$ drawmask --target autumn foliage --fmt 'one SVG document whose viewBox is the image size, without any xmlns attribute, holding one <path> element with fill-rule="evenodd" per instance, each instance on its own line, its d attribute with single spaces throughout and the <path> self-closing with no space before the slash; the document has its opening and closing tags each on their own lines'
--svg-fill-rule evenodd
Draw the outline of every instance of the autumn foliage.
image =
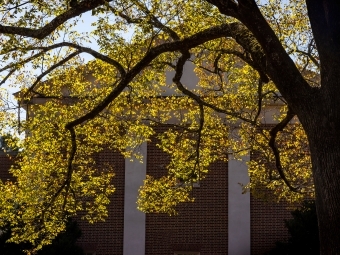
<svg viewBox="0 0 340 255">
<path fill-rule="evenodd" d="M 313 1 L 281 1 L 277 0 L 259 1 L 248 0 L 210 1 L 196 0 L 182 1 L 155 0 L 151 1 L 129 0 L 106 1 L 96 0 L 73 1 L 70 7 L 67 1 L 7 0 L 0 3 L 0 84 L 14 87 L 17 91 L 18 108 L 25 109 L 27 119 L 18 118 L 17 111 L 10 108 L 5 89 L 1 90 L 0 126 L 4 133 L 10 130 L 15 139 L 6 143 L 19 147 L 20 161 L 10 170 L 17 182 L 0 183 L 0 227 L 10 220 L 13 242 L 29 241 L 37 250 L 48 243 L 65 229 L 67 217 L 85 211 L 85 218 L 92 222 L 105 219 L 110 196 L 115 190 L 110 181 L 116 170 L 109 166 L 100 169 L 96 166 L 95 155 L 105 148 L 120 152 L 126 157 L 135 157 L 143 162 L 137 147 L 143 143 L 149 141 L 158 125 L 167 126 L 168 130 L 159 136 L 159 147 L 171 155 L 167 176 L 158 179 L 148 176 L 140 192 L 138 207 L 144 212 L 163 212 L 175 214 L 175 206 L 181 202 L 193 201 L 190 192 L 193 183 L 205 178 L 210 164 L 218 159 L 227 160 L 230 153 L 237 157 L 256 152 L 258 160 L 249 162 L 250 183 L 243 188 L 256 192 L 257 187 L 267 187 L 280 199 L 299 201 L 306 195 L 313 196 L 315 189 L 312 179 L 312 161 L 316 148 L 311 154 L 307 137 L 311 141 L 313 125 L 324 122 L 306 118 L 318 101 L 313 101 L 321 87 L 320 72 L 320 60 L 315 38 L 312 32 L 307 7 L 314 8 Z M 193 89 L 184 77 L 183 73 L 191 69 L 198 82 Z M 91 19 L 92 25 L 81 31 L 82 19 Z M 269 115 L 275 125 L 267 126 L 264 118 Z M 84 56 L 91 56 L 91 60 L 84 60 Z"/>
</svg>

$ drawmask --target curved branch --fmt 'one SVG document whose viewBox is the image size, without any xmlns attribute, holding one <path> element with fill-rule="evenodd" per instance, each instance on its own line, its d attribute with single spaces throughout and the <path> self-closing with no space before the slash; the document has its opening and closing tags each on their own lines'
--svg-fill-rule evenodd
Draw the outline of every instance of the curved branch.
<svg viewBox="0 0 340 255">
<path fill-rule="evenodd" d="M 197 130 L 196 131 L 198 134 L 198 136 L 196 144 L 196 159 L 195 166 L 191 175 L 194 177 L 195 173 L 196 165 L 198 168 L 198 177 L 200 177 L 200 169 L 199 165 L 200 159 L 200 148 L 202 133 L 203 128 L 205 119 L 204 116 L 204 105 L 201 100 L 197 100 L 193 98 L 197 103 L 199 106 L 199 114 L 200 112 L 199 121 L 199 126 Z M 190 57 L 190 54 L 188 50 L 184 51 L 182 51 L 182 55 L 179 59 L 176 66 L 175 71 L 176 72 L 173 81 L 179 88 L 183 88 L 183 86 L 180 80 L 182 78 L 184 66 L 186 62 Z"/>
<path fill-rule="evenodd" d="M 262 48 L 265 55 L 264 61 L 266 65 L 266 71 L 271 80 L 274 82 L 278 89 L 285 98 L 285 99 L 297 114 L 298 112 L 307 105 L 301 104 L 301 98 L 308 98 L 315 92 L 313 88 L 309 86 L 309 85 L 300 72 L 294 62 L 288 54 L 270 26 L 259 10 L 257 4 L 254 3 L 251 8 L 245 9 L 244 14 L 241 20 L 252 33 L 254 38 Z"/>
<path fill-rule="evenodd" d="M 176 32 L 170 28 L 165 25 L 161 22 L 153 15 L 150 12 L 147 8 L 143 8 L 143 10 L 145 13 L 151 17 L 151 19 L 148 23 L 160 29 L 166 33 L 170 35 L 170 37 L 176 41 L 180 40 L 180 39 Z M 140 18 L 132 18 L 122 12 L 116 10 L 111 6 L 109 6 L 109 9 L 115 14 L 126 20 L 128 23 L 133 24 L 139 24 L 145 21 L 144 19 Z"/>
<path fill-rule="evenodd" d="M 86 114 L 79 118 L 75 120 L 68 123 L 65 127 L 73 127 L 82 123 L 86 121 L 94 118 L 110 104 L 123 90 L 129 83 L 137 75 L 146 67 L 157 57 L 161 54 L 166 52 L 181 51 L 189 49 L 195 47 L 208 41 L 227 36 L 231 36 L 231 24 L 222 24 L 224 25 L 217 26 L 207 29 L 189 37 L 182 40 L 173 42 L 165 43 L 161 45 L 151 48 L 143 58 L 132 68 L 130 70 L 107 97 L 99 103 L 99 104 Z M 220 111 L 221 109 L 208 105 Z"/>
<path fill-rule="evenodd" d="M 0 69 L 0 72 L 2 72 L 8 69 L 25 64 L 37 58 L 46 52 L 46 50 L 44 50 L 32 56 L 17 63 L 11 63 L 7 65 Z"/>
<path fill-rule="evenodd" d="M 117 68 L 120 73 L 122 77 L 125 76 L 126 72 L 123 66 L 117 61 L 90 48 L 81 46 L 77 44 L 69 42 L 62 42 L 53 45 L 47 46 L 43 46 L 31 47 L 27 49 L 30 50 L 35 50 L 37 49 L 46 51 L 51 50 L 62 47 L 70 47 L 76 49 L 80 52 L 88 53 L 89 54 L 96 58 L 101 60 Z"/>
<path fill-rule="evenodd" d="M 277 136 L 278 132 L 282 131 L 292 119 L 295 115 L 291 108 L 288 108 L 288 111 L 286 117 L 279 123 L 273 128 L 271 129 L 269 133 L 270 133 L 269 145 L 273 152 L 275 158 L 275 162 L 276 168 L 280 176 L 284 182 L 289 188 L 291 191 L 300 193 L 299 188 L 300 187 L 293 187 L 290 183 L 288 179 L 286 177 L 281 163 L 279 150 L 276 145 L 275 140 Z"/>
<path fill-rule="evenodd" d="M 236 28 L 234 37 L 238 43 L 248 51 L 256 53 L 261 51 L 264 53 L 262 58 L 255 58 L 260 60 L 265 68 L 266 72 L 270 78 L 274 82 L 278 89 L 297 114 L 301 113 L 303 109 L 309 110 L 311 104 L 301 104 L 301 98 L 305 98 L 312 102 L 316 98 L 310 98 L 312 94 L 314 96 L 317 92 L 315 88 L 310 87 L 297 68 L 294 62 L 287 53 L 275 33 L 262 14 L 257 4 L 254 0 L 243 0 L 238 2 L 236 15 L 233 16 L 243 23 L 237 25 L 239 29 Z M 229 6 L 232 1 L 210 0 L 208 1 L 218 7 L 221 13 L 227 15 L 233 15 L 232 8 Z"/>
<path fill-rule="evenodd" d="M 320 63 L 319 62 L 310 52 L 306 52 L 298 49 L 296 49 L 296 53 L 297 52 L 308 57 L 314 64 L 315 66 L 319 68 L 320 67 Z"/>
<path fill-rule="evenodd" d="M 13 69 L 9 71 L 9 72 L 0 83 L 0 86 L 4 84 L 9 78 L 16 70 L 17 69 Z"/>
<path fill-rule="evenodd" d="M 31 92 L 33 91 L 36 85 L 40 82 L 42 78 L 51 72 L 55 69 L 62 65 L 74 57 L 80 54 L 81 52 L 82 51 L 78 51 L 74 52 L 69 55 L 64 59 L 57 63 L 53 65 L 48 69 L 44 72 L 38 76 L 36 80 L 32 85 L 26 92 L 23 97 L 24 98 Z"/>
<path fill-rule="evenodd" d="M 211 40 L 224 37 L 232 37 L 241 42 L 240 45 L 243 46 L 243 42 L 248 42 L 249 38 L 249 34 L 251 34 L 247 28 L 238 22 L 229 23 L 207 29 L 189 37 L 181 40 L 167 43 L 151 48 L 143 58 L 127 73 L 109 95 L 95 107 L 86 114 L 75 120 L 70 122 L 65 126 L 69 127 L 73 127 L 86 121 L 94 118 L 110 104 L 123 90 L 130 82 L 137 75 L 157 57 L 161 54 L 166 52 L 181 51 L 181 52 L 195 47 Z M 214 110 L 217 112 L 241 119 L 242 120 L 254 124 L 254 121 L 243 117 L 236 113 L 224 110 L 203 100 L 198 96 L 179 84 L 178 88 L 185 94 L 201 104 Z M 256 60 L 259 64 L 266 65 L 262 61 L 263 52 L 260 45 L 254 46 L 244 48 L 254 55 L 259 57 L 253 58 L 254 62 Z"/>
<path fill-rule="evenodd" d="M 69 130 L 71 137 L 71 146 L 70 155 L 68 159 L 67 170 L 65 175 L 65 179 L 59 188 L 53 195 L 51 198 L 50 202 L 45 206 L 44 210 L 42 210 L 42 220 L 44 217 L 44 215 L 46 211 L 55 201 L 64 189 L 66 189 L 66 195 L 65 193 L 62 209 L 64 210 L 67 200 L 67 195 L 70 188 L 73 170 L 73 163 L 75 156 L 77 150 L 76 135 L 75 131 L 73 127 L 69 128 L 66 128 Z"/>
<path fill-rule="evenodd" d="M 177 86 L 177 87 L 181 92 L 194 100 L 200 105 L 202 105 L 210 108 L 216 111 L 216 112 L 223 113 L 230 116 L 238 118 L 244 121 L 250 123 L 248 122 L 253 123 L 253 121 L 243 117 L 236 113 L 225 110 L 218 107 L 205 101 L 199 96 L 184 87 L 180 80 L 183 74 L 183 66 L 181 69 L 180 67 L 182 64 L 184 58 L 186 60 L 185 61 L 190 58 L 190 56 L 189 52 L 185 52 L 179 60 L 176 67 L 176 73 L 173 79 L 173 81 Z"/>
<path fill-rule="evenodd" d="M 43 39 L 53 32 L 57 28 L 68 20 L 80 15 L 81 14 L 93 9 L 104 4 L 112 0 L 85 0 L 77 4 L 77 8 L 72 8 L 61 14 L 53 19 L 43 27 L 37 29 L 25 28 L 26 27 L 6 26 L 0 25 L 0 33 L 6 34 L 19 35 L 26 37 L 29 37 L 39 39 Z"/>
<path fill-rule="evenodd" d="M 17 8 L 27 4 L 31 2 L 30 1 L 26 1 L 26 2 L 16 5 L 7 9 L 1 9 L 0 11 L 10 11 Z"/>
</svg>

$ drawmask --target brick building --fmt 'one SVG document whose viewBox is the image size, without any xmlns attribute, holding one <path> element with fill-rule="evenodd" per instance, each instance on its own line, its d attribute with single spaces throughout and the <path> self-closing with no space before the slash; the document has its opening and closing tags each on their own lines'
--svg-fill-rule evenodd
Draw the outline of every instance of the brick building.
<svg viewBox="0 0 340 255">
<path fill-rule="evenodd" d="M 88 254 L 105 255 L 163 255 L 184 254 L 217 255 L 221 254 L 240 255 L 259 255 L 273 247 L 276 241 L 286 239 L 288 234 L 284 226 L 284 219 L 290 218 L 290 214 L 285 203 L 265 202 L 254 198 L 248 193 L 242 195 L 240 183 L 248 182 L 247 168 L 244 163 L 230 158 L 228 162 L 217 162 L 212 165 L 210 172 L 206 178 L 193 188 L 193 195 L 196 199 L 194 203 L 181 204 L 178 209 L 179 215 L 175 216 L 170 216 L 163 214 L 144 214 L 136 209 L 137 192 L 147 173 L 156 177 L 166 173 L 161 171 L 159 166 L 167 163 L 169 159 L 156 145 L 154 141 L 142 146 L 142 152 L 146 159 L 143 164 L 136 161 L 125 160 L 120 154 L 107 150 L 98 155 L 98 165 L 109 163 L 115 167 L 116 173 L 113 182 L 117 190 L 111 197 L 111 202 L 109 206 L 109 215 L 106 221 L 93 224 L 78 220 L 83 233 L 79 243 Z M 8 172 L 9 166 L 15 162 L 15 154 L 7 155 L 1 152 L 0 159 L 0 177 L 3 181 L 12 179 Z"/>
<path fill-rule="evenodd" d="M 83 233 L 78 243 L 83 247 L 87 254 L 104 255 L 204 255 L 260 255 L 272 248 L 276 241 L 287 239 L 288 233 L 284 226 L 284 220 L 291 217 L 286 203 L 265 202 L 254 198 L 249 193 L 243 194 L 241 185 L 249 182 L 247 167 L 245 163 L 234 159 L 230 156 L 228 162 L 217 162 L 211 165 L 209 173 L 206 178 L 193 188 L 194 203 L 187 203 L 179 206 L 177 216 L 170 216 L 163 214 L 145 214 L 137 210 L 136 205 L 138 190 L 147 174 L 157 177 L 167 174 L 164 167 L 159 167 L 167 164 L 169 160 L 166 154 L 159 149 L 153 138 L 152 142 L 142 144 L 141 151 L 144 159 L 144 163 L 127 159 L 118 153 L 106 150 L 101 153 L 95 158 L 99 167 L 108 163 L 114 167 L 115 175 L 113 182 L 116 190 L 112 196 L 109 206 L 109 215 L 105 222 L 99 222 L 92 225 L 83 221 L 78 221 Z M 10 178 L 8 171 L 15 155 L 11 158 L 4 154 L 0 154 L 0 179 L 6 179 Z M 194 87 L 198 82 L 197 77 L 191 75 L 193 67 L 186 65 L 183 78 L 189 87 Z M 271 109 L 266 109 L 264 118 L 267 124 L 273 123 L 272 115 L 277 111 L 275 106 Z M 173 91 L 165 89 L 164 96 L 172 95 Z M 244 161 L 250 160 L 250 156 L 245 156 Z M 161 128 L 157 131 L 162 132 Z"/>
</svg>

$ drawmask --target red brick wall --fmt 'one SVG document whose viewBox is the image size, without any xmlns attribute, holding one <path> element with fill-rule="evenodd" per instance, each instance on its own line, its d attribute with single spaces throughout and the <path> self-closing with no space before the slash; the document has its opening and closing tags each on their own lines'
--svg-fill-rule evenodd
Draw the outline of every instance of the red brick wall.
<svg viewBox="0 0 340 255">
<path fill-rule="evenodd" d="M 15 153 L 12 153 L 12 155 L 8 155 L 2 152 L 0 152 L 0 179 L 3 181 L 11 180 L 13 181 L 14 179 L 12 175 L 9 172 L 10 167 L 15 163 L 15 157 L 16 157 Z"/>
<path fill-rule="evenodd" d="M 77 242 L 88 252 L 96 252 L 96 255 L 123 255 L 123 244 L 124 222 L 124 198 L 125 160 L 119 153 L 115 153 L 106 149 L 95 158 L 99 161 L 99 167 L 107 163 L 113 166 L 115 174 L 113 181 L 116 190 L 111 196 L 111 201 L 108 207 L 109 215 L 105 222 L 98 222 L 94 224 L 90 224 L 83 220 L 77 220 L 82 231 L 82 236 Z"/>
<path fill-rule="evenodd" d="M 261 255 L 266 252 L 272 249 L 277 241 L 284 241 L 289 238 L 289 234 L 287 230 L 284 225 L 284 220 L 292 218 L 290 213 L 291 209 L 287 209 L 292 206 L 292 205 L 282 201 L 278 203 L 271 201 L 266 201 L 259 199 L 255 198 L 251 195 L 251 255 Z"/>
<path fill-rule="evenodd" d="M 183 204 L 178 207 L 179 215 L 171 217 L 165 214 L 146 214 L 146 255 L 173 255 L 175 251 L 200 251 L 200 255 L 227 254 L 228 248 L 228 198 L 227 187 L 228 181 L 227 176 L 228 170 L 226 162 L 216 162 L 210 168 L 211 170 L 206 179 L 201 182 L 199 188 L 193 188 L 193 194 L 196 202 Z M 170 158 L 163 152 L 155 146 L 155 142 L 148 143 L 147 164 L 147 174 L 159 177 L 167 173 L 162 165 L 166 165 Z"/>
<path fill-rule="evenodd" d="M 146 221 L 146 255 L 173 255 L 174 250 L 200 251 L 202 255 L 227 254 L 228 246 L 228 210 L 227 175 L 228 170 L 226 162 L 217 162 L 211 166 L 211 170 L 206 179 L 202 181 L 200 187 L 193 190 L 193 195 L 197 200 L 193 203 L 184 204 L 178 207 L 179 216 L 171 216 L 162 214 L 147 214 Z M 87 251 L 96 251 L 96 255 L 123 255 L 124 191 L 124 171 L 125 167 L 124 158 L 120 155 L 107 150 L 98 156 L 100 166 L 106 162 L 114 166 L 115 172 L 114 183 L 116 190 L 111 199 L 109 207 L 109 216 L 105 222 L 99 222 L 92 225 L 84 221 L 77 220 L 84 233 L 79 242 Z M 281 241 L 288 238 L 288 233 L 283 220 L 291 218 L 290 211 L 286 208 L 290 205 L 284 203 L 266 202 L 251 196 L 251 255 L 260 255 L 274 247 L 276 241 Z M 153 143 L 148 143 L 147 173 L 154 176 L 159 177 L 166 173 L 164 169 L 160 171 L 162 165 L 166 165 L 170 159 Z M 7 169 L 14 163 L 15 155 L 9 157 L 4 154 L 0 154 L 0 179 L 5 180 L 12 178 Z"/>
<path fill-rule="evenodd" d="M 108 207 L 109 215 L 105 222 L 98 222 L 94 224 L 90 224 L 84 220 L 80 220 L 80 216 L 76 219 L 82 231 L 82 236 L 77 242 L 87 251 L 92 252 L 96 251 L 96 255 L 123 255 L 124 205 L 124 199 L 125 159 L 118 153 L 113 153 L 112 151 L 106 150 L 98 155 L 97 158 L 100 167 L 107 163 L 113 166 L 115 170 L 115 175 L 113 181 L 113 183 L 116 189 L 114 193 L 111 197 L 111 202 Z M 9 156 L 4 153 L 0 153 L 0 179 L 4 181 L 10 179 L 14 180 L 12 176 L 8 171 L 13 163 L 14 165 L 15 155 L 11 155 Z"/>
<path fill-rule="evenodd" d="M 291 219 L 292 217 L 290 211 L 292 210 L 293 204 L 290 204 L 284 201 L 276 202 L 270 190 L 263 189 L 261 193 L 266 194 L 267 201 L 255 197 L 251 195 L 250 205 L 251 213 L 251 255 L 261 255 L 275 247 L 275 243 L 278 241 L 284 241 L 288 239 L 289 235 L 288 231 L 285 227 L 284 220 Z M 256 160 L 260 155 L 256 152 L 251 152 L 251 160 Z M 268 130 L 276 125 L 270 125 L 268 124 L 263 126 Z"/>
</svg>

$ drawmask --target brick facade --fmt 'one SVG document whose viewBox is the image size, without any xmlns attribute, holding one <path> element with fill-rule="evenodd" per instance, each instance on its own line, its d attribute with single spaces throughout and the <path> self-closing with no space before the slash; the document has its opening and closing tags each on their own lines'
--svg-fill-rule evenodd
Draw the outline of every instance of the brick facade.
<svg viewBox="0 0 340 255">
<path fill-rule="evenodd" d="M 9 155 L 3 152 L 0 152 L 0 178 L 2 181 L 6 181 L 8 180 L 13 181 L 14 179 L 14 177 L 10 174 L 8 170 L 10 169 L 11 165 L 13 165 L 15 163 L 16 153 L 12 153 Z"/>
<path fill-rule="evenodd" d="M 270 190 L 262 189 L 260 193 L 264 194 L 267 199 L 266 200 L 257 198 L 251 195 L 250 203 L 251 213 L 251 255 L 261 255 L 271 250 L 277 241 L 286 241 L 289 237 L 289 233 L 285 225 L 284 220 L 291 219 L 292 217 L 291 212 L 294 205 L 290 204 L 285 201 L 276 202 Z M 256 160 L 257 158 L 261 157 L 259 153 L 252 151 L 250 160 Z M 262 126 L 268 130 L 276 126 L 273 124 L 266 124 Z"/>
<path fill-rule="evenodd" d="M 90 224 L 84 220 L 78 220 L 79 225 L 82 230 L 82 236 L 77 242 L 83 247 L 86 252 L 96 252 L 96 255 L 123 255 L 123 241 L 124 219 L 124 182 L 125 177 L 124 173 L 125 165 L 124 157 L 120 154 L 109 150 L 105 150 L 99 154 L 96 158 L 100 167 L 108 163 L 113 166 L 115 174 L 113 180 L 113 184 L 115 187 L 115 191 L 111 196 L 111 201 L 108 207 L 109 214 L 105 221 L 106 222 L 98 222 L 94 224 Z"/>
<path fill-rule="evenodd" d="M 228 167 L 226 162 L 217 162 L 210 167 L 211 170 L 206 179 L 200 182 L 200 187 L 193 188 L 193 196 L 196 202 L 183 204 L 178 207 L 178 216 L 169 216 L 165 214 L 146 214 L 146 255 L 173 255 L 175 251 L 198 251 L 201 255 L 226 254 L 228 250 L 228 194 L 227 190 L 228 178 Z M 169 161 L 169 157 L 157 147 L 155 142 L 148 143 L 147 164 L 147 174 L 152 176 L 159 177 L 166 174 L 166 170 L 164 167 Z"/>
<path fill-rule="evenodd" d="M 116 153 L 108 150 L 105 150 L 96 157 L 99 167 L 103 167 L 105 164 L 109 164 L 114 167 L 115 175 L 113 179 L 113 184 L 116 190 L 111 196 L 111 202 L 108 206 L 108 212 L 109 210 L 108 218 L 103 222 L 98 222 L 94 224 L 90 224 L 86 221 L 80 219 L 81 213 L 76 219 L 82 231 L 82 235 L 78 242 L 81 247 L 83 247 L 86 252 L 94 252 L 98 255 L 123 255 L 123 241 L 124 219 L 124 187 L 125 177 L 124 173 L 125 165 L 124 157 L 120 153 Z M 9 172 L 10 166 L 15 163 L 15 154 L 9 155 L 0 152 L 0 179 L 4 181 L 9 180 L 15 180 Z"/>
<path fill-rule="evenodd" d="M 227 254 L 228 248 L 228 164 L 224 162 L 217 162 L 212 165 L 207 178 L 201 182 L 199 187 L 193 189 L 193 195 L 196 199 L 194 203 L 181 204 L 178 208 L 179 216 L 170 216 L 163 214 L 146 214 L 146 234 L 145 255 L 173 255 L 175 251 L 199 251 L 200 255 Z M 123 255 L 124 211 L 124 199 L 125 161 L 121 154 L 106 150 L 97 156 L 100 167 L 106 163 L 113 165 L 116 174 L 113 181 L 116 191 L 111 197 L 111 202 L 109 206 L 109 216 L 105 222 L 99 222 L 92 225 L 84 221 L 78 220 L 83 234 L 78 243 L 88 252 L 96 252 L 96 255 Z M 288 238 L 288 233 L 284 225 L 284 220 L 291 218 L 287 203 L 266 202 L 251 196 L 250 204 L 251 208 L 251 255 L 260 255 L 274 247 L 276 241 L 281 241 Z M 147 163 L 147 174 L 159 177 L 166 174 L 165 166 L 170 158 L 156 146 L 154 141 L 148 144 Z M 15 155 L 0 154 L 0 179 L 5 180 L 14 178 L 8 173 L 9 166 L 14 163 Z"/>
<path fill-rule="evenodd" d="M 292 206 L 286 202 L 282 201 L 278 203 L 273 201 L 265 201 L 251 196 L 251 255 L 261 255 L 270 250 L 274 247 L 277 241 L 283 241 L 288 239 L 289 235 L 288 231 L 285 227 L 284 221 L 293 217 L 290 213 L 291 209 L 287 209 Z"/>
</svg>

